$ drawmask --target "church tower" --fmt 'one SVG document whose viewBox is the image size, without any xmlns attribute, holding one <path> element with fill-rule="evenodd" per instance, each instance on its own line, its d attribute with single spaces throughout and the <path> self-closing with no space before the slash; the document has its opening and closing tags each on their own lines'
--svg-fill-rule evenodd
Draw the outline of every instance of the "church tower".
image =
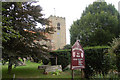
<svg viewBox="0 0 120 80">
<path fill-rule="evenodd" d="M 120 0 L 118 3 L 118 11 L 120 15 Z"/>
<path fill-rule="evenodd" d="M 50 22 L 51 27 L 54 27 L 55 29 L 55 30 L 54 34 L 51 34 L 51 40 L 52 50 L 55 50 L 63 48 L 66 44 L 66 27 L 65 18 L 61 17 L 52 16 L 52 14 L 48 19 Z"/>
</svg>

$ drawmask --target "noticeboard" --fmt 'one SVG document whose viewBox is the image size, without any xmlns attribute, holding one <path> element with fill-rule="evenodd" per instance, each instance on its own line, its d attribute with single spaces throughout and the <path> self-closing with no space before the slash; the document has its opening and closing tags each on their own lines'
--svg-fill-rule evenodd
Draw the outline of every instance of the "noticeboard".
<svg viewBox="0 0 120 80">
<path fill-rule="evenodd" d="M 72 47 L 72 51 L 71 60 L 71 68 L 72 70 L 77 69 L 81 69 L 85 68 L 85 60 L 84 51 L 80 44 L 79 40 L 78 39 Z"/>
</svg>

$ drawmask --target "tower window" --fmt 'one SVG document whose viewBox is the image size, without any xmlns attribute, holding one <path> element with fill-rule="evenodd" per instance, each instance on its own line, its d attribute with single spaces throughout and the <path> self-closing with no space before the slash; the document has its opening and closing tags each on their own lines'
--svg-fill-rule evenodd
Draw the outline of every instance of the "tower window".
<svg viewBox="0 0 120 80">
<path fill-rule="evenodd" d="M 57 29 L 60 30 L 60 23 L 57 23 Z"/>
<path fill-rule="evenodd" d="M 60 23 L 57 23 L 57 27 L 60 27 Z"/>
</svg>

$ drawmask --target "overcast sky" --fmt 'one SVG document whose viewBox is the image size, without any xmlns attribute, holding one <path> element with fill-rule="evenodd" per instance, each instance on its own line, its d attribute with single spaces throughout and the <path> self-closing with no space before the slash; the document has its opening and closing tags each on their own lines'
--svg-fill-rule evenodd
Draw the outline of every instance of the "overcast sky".
<svg viewBox="0 0 120 80">
<path fill-rule="evenodd" d="M 45 14 L 46 19 L 47 18 L 51 15 L 57 15 L 55 16 L 65 17 L 66 19 L 66 41 L 67 39 L 66 44 L 70 44 L 70 36 L 69 31 L 71 24 L 72 26 L 73 21 L 77 21 L 75 20 L 80 19 L 82 13 L 88 5 L 93 3 L 93 2 L 97 0 L 39 0 L 39 2 L 37 4 L 41 6 L 43 9 L 42 13 Z M 106 4 L 110 4 L 112 3 L 118 11 L 118 3 L 120 0 L 104 0 L 108 3 Z"/>
</svg>

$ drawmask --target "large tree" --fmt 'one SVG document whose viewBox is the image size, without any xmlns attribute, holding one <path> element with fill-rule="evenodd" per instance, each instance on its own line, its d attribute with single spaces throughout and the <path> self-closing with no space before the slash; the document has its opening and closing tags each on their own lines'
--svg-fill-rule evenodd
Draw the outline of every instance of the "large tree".
<svg viewBox="0 0 120 80">
<path fill-rule="evenodd" d="M 91 4 L 87 7 L 86 8 L 83 12 L 81 18 L 76 21 L 75 20 L 70 29 L 70 34 L 71 44 L 73 45 L 77 38 L 78 39 L 79 39 L 82 45 L 83 44 L 84 46 L 88 46 L 103 45 L 107 45 L 109 44 L 107 43 L 112 41 L 112 38 L 117 37 L 120 31 L 119 27 L 120 27 L 118 24 L 119 23 L 118 16 L 119 15 L 118 12 L 112 4 L 108 4 L 105 2 L 93 2 L 93 4 Z"/>
<path fill-rule="evenodd" d="M 2 5 L 2 15 L 3 19 L 2 23 L 3 37 L 2 35 L 3 43 L 3 52 L 2 57 L 4 61 L 8 61 L 9 62 L 8 67 L 8 72 L 10 73 L 12 69 L 12 65 L 17 63 L 19 57 L 23 58 L 29 56 L 35 58 L 47 57 L 48 55 L 49 54 L 45 54 L 49 51 L 47 45 L 43 45 L 39 43 L 39 39 L 40 40 L 48 41 L 47 37 L 43 34 L 46 33 L 52 33 L 53 29 L 51 28 L 44 28 L 46 29 L 41 28 L 37 29 L 36 27 L 38 22 L 39 23 L 43 25 L 48 25 L 49 23 L 49 21 L 47 19 L 43 18 L 43 14 L 41 13 L 42 9 L 39 5 L 32 5 L 33 2 L 3 2 Z"/>
</svg>

